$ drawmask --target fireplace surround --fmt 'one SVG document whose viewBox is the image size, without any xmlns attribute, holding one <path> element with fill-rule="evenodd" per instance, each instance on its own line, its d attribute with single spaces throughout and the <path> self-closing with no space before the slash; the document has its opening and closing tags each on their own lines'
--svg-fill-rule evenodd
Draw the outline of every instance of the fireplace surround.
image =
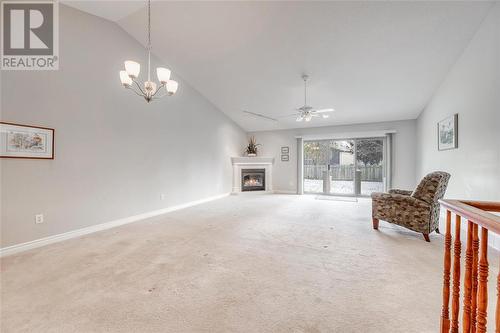
<svg viewBox="0 0 500 333">
<path fill-rule="evenodd" d="M 273 192 L 272 183 L 272 169 L 274 162 L 274 157 L 262 157 L 259 156 L 255 157 L 232 157 L 231 160 L 233 168 L 233 183 L 232 194 L 257 192 L 258 190 L 243 191 L 244 182 L 242 177 L 244 170 L 259 170 L 263 175 L 263 182 L 261 190 L 259 191 L 271 193 Z M 254 183 L 252 186 L 256 184 L 258 179 L 254 179 L 249 182 Z"/>
</svg>

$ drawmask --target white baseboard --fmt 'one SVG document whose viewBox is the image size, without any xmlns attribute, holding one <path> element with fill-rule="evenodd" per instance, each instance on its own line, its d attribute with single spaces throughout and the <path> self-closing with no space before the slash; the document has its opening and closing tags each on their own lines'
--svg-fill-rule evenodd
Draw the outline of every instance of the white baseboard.
<svg viewBox="0 0 500 333">
<path fill-rule="evenodd" d="M 297 194 L 297 191 L 285 190 L 274 190 L 273 193 L 278 194 Z"/>
<path fill-rule="evenodd" d="M 186 208 L 204 203 L 222 198 L 227 196 L 231 193 L 225 193 L 223 194 L 189 202 L 182 204 L 161 209 L 140 214 L 103 223 L 51 236 L 46 237 L 39 239 L 2 248 L 0 248 L 0 257 L 2 257 L 29 250 L 65 240 L 78 237 L 100 231 L 135 222 Z"/>
<path fill-rule="evenodd" d="M 232 192 L 231 195 L 250 195 L 269 194 L 297 194 L 297 192 L 296 191 L 278 190 L 263 190 L 259 191 L 246 191 Z"/>
</svg>

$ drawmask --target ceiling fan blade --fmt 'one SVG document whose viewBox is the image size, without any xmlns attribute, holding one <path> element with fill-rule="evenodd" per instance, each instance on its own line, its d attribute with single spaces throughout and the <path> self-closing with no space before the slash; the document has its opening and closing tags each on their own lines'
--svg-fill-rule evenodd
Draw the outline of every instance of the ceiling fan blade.
<svg viewBox="0 0 500 333">
<path fill-rule="evenodd" d="M 292 117 L 296 117 L 300 115 L 300 113 L 292 113 L 294 114 L 290 114 L 277 117 L 278 119 Z"/>
<path fill-rule="evenodd" d="M 327 108 L 325 109 L 321 109 L 313 111 L 313 112 L 318 113 L 323 113 L 332 112 L 336 111 L 332 108 Z"/>
<path fill-rule="evenodd" d="M 259 117 L 276 122 L 278 121 L 277 119 L 263 115 L 261 114 L 248 111 L 243 110 L 245 111 L 242 112 L 258 117 Z"/>
</svg>

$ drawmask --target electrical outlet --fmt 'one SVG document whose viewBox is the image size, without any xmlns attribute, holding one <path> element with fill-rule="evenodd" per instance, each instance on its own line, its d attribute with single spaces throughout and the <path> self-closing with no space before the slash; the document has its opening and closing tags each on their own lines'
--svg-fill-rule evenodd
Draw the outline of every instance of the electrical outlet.
<svg viewBox="0 0 500 333">
<path fill-rule="evenodd" d="M 38 224 L 42 223 L 44 222 L 44 218 L 43 214 L 39 214 L 35 215 L 35 223 Z"/>
<path fill-rule="evenodd" d="M 160 194 L 160 200 L 164 200 L 165 198 L 165 194 L 161 193 L 163 194 Z"/>
</svg>

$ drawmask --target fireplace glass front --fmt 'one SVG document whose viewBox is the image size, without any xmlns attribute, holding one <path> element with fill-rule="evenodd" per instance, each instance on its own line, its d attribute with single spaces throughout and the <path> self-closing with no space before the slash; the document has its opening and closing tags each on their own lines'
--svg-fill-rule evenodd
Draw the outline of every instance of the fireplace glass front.
<svg viewBox="0 0 500 333">
<path fill-rule="evenodd" d="M 261 191 L 265 190 L 265 169 L 242 169 L 241 175 L 242 187 L 242 191 Z"/>
</svg>

